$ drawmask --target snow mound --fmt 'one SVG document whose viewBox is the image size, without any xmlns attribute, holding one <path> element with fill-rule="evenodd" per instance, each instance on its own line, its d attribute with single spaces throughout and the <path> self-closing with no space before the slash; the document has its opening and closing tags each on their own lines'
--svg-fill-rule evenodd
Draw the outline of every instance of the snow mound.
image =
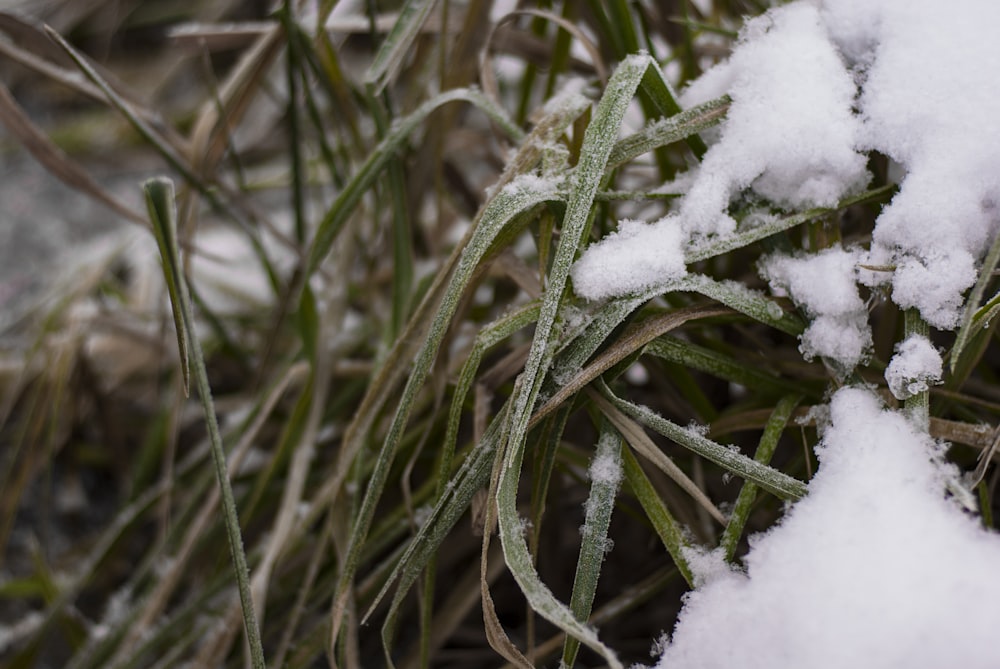
<svg viewBox="0 0 1000 669">
<path fill-rule="evenodd" d="M 657 664 L 658 669 L 733 667 L 777 669 L 863 667 L 868 669 L 965 667 L 986 669 L 997 665 L 993 644 L 1000 624 L 1000 573 L 1000 535 L 989 532 L 945 497 L 945 482 L 955 474 L 941 461 L 939 447 L 898 412 L 884 410 L 877 398 L 866 389 L 840 389 L 831 402 L 831 424 L 823 436 L 819 471 L 810 483 L 808 496 L 794 505 L 779 526 L 753 539 L 746 559 L 747 571 L 715 570 L 706 584 L 688 594 L 672 639 Z"/>
</svg>

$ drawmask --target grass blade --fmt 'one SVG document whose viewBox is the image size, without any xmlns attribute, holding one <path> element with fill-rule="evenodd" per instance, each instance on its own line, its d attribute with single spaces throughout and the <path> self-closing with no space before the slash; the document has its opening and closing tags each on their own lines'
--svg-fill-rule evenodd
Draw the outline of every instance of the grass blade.
<svg viewBox="0 0 1000 669">
<path fill-rule="evenodd" d="M 646 515 L 677 567 L 689 586 L 694 587 L 694 577 L 684 555 L 684 550 L 688 545 L 681 527 L 672 516 L 632 453 L 626 448 L 622 454 L 625 480 L 628 486 L 639 501 Z"/>
<path fill-rule="evenodd" d="M 262 644 L 251 592 L 249 575 L 235 503 L 226 465 L 226 458 L 216 416 L 203 355 L 196 333 L 193 313 L 185 280 L 179 266 L 179 253 L 176 241 L 176 222 L 173 182 L 167 179 L 152 179 L 144 183 L 146 198 L 161 249 L 165 279 L 168 285 L 180 343 L 182 330 L 187 338 L 187 344 L 183 345 L 182 366 L 187 367 L 189 347 L 193 373 L 205 416 L 213 459 L 222 497 L 224 516 L 234 572 L 237 581 L 243 613 L 244 626 L 254 669 L 263 669 L 265 665 Z"/>
<path fill-rule="evenodd" d="M 758 462 L 764 465 L 768 465 L 776 449 L 778 441 L 792 414 L 802 398 L 798 395 L 788 395 L 778 402 L 767 422 L 754 458 Z M 741 537 L 759 488 L 754 482 L 747 480 L 741 489 L 726 528 L 720 541 L 726 560 L 732 561 L 739 541 Z"/>
<path fill-rule="evenodd" d="M 181 278 L 183 271 L 180 261 L 175 207 L 172 182 L 165 180 L 152 180 L 145 184 L 146 201 L 150 219 L 162 261 L 162 267 L 171 305 L 180 360 L 184 394 L 188 397 L 190 388 L 190 369 L 188 335 L 189 331 L 185 319 L 186 308 L 184 302 L 187 298 L 182 293 L 187 287 Z"/>
<path fill-rule="evenodd" d="M 480 92 L 474 89 L 456 89 L 441 94 L 423 104 L 412 113 L 394 124 L 384 139 L 371 152 L 365 162 L 337 196 L 320 223 L 309 251 L 306 269 L 306 279 L 312 274 L 329 251 L 342 227 L 353 212 L 356 205 L 364 193 L 368 191 L 375 179 L 388 164 L 402 144 L 425 120 L 433 111 L 446 104 L 456 101 L 466 101 L 481 109 L 511 137 L 516 140 L 523 138 L 523 132 L 507 117 L 505 113 Z"/>
<path fill-rule="evenodd" d="M 1000 234 L 994 240 L 980 269 L 978 279 L 967 299 L 960 328 L 950 354 L 949 366 L 954 374 L 962 358 L 962 353 L 969 342 L 973 333 L 982 329 L 982 324 L 988 324 L 1000 309 L 1000 292 L 987 302 L 982 308 L 978 307 L 1000 259 Z"/>
<path fill-rule="evenodd" d="M 649 64 L 649 56 L 634 56 L 625 60 L 614 73 L 586 131 L 548 284 L 527 363 L 513 395 L 510 431 L 497 497 L 500 535 L 509 569 L 534 610 L 599 653 L 614 668 L 622 666 L 615 653 L 598 639 L 594 630 L 579 622 L 539 579 L 525 541 L 517 508 L 517 494 L 526 437 L 533 407 L 552 354 L 550 344 L 557 315 L 564 296 L 572 262 L 589 226 L 594 199 L 603 181 L 608 159 L 626 111 Z"/>
<path fill-rule="evenodd" d="M 399 15 L 390 32 L 386 37 L 364 75 L 364 82 L 372 86 L 372 93 L 379 94 L 395 75 L 401 65 L 427 17 L 436 4 L 436 0 L 407 0 L 400 11 Z"/>
<path fill-rule="evenodd" d="M 606 420 L 602 422 L 599 440 L 590 469 L 591 489 L 585 507 L 585 521 L 581 530 L 583 537 L 570 602 L 570 609 L 579 621 L 584 622 L 589 618 L 604 557 L 608 550 L 608 531 L 622 473 L 622 438 Z M 579 649 L 579 641 L 572 637 L 567 637 L 563 653 L 562 666 L 572 667 Z"/>
<path fill-rule="evenodd" d="M 781 499 L 796 500 L 804 496 L 806 492 L 806 485 L 798 480 L 711 440 L 692 430 L 684 428 L 662 417 L 646 407 L 634 404 L 607 391 L 605 394 L 612 403 L 626 414 L 651 429 L 715 463 L 731 473 L 756 483 Z"/>
</svg>

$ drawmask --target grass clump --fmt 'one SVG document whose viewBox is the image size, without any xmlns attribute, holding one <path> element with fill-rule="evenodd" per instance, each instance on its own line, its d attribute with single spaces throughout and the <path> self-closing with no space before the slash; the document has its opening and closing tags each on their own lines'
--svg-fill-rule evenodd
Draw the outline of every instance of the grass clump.
<svg viewBox="0 0 1000 669">
<path fill-rule="evenodd" d="M 878 384 L 896 343 L 927 325 L 871 291 L 872 356 L 848 376 L 822 359 L 804 362 L 797 347 L 809 315 L 766 293 L 755 263 L 774 250 L 811 251 L 868 240 L 875 217 L 894 192 L 882 156 L 871 155 L 872 184 L 831 208 L 793 210 L 746 196 L 729 208 L 738 230 L 686 248 L 687 275 L 627 296 L 587 302 L 572 291 L 571 268 L 586 245 L 611 233 L 622 219 L 662 217 L 732 102 L 726 96 L 683 110 L 674 92 L 718 57 L 749 6 L 719 1 L 706 14 L 685 2 L 672 11 L 653 3 L 540 3 L 500 18 L 485 3 L 405 2 L 397 13 L 288 1 L 250 17 L 232 3 L 208 2 L 152 17 L 136 2 L 113 29 L 95 33 L 110 3 L 95 3 L 91 14 L 43 16 L 55 30 L 6 14 L 2 52 L 13 65 L 0 116 L 14 138 L 60 179 L 131 222 L 103 252 L 86 256 L 87 270 L 6 324 L 2 397 L 0 656 L 11 667 L 240 666 L 246 651 L 254 666 L 552 666 L 622 666 L 647 659 L 650 642 L 672 626 L 683 596 L 696 582 L 690 548 L 715 549 L 737 562 L 749 535 L 773 525 L 785 503 L 803 497 L 815 464 L 816 417 L 830 390 L 847 381 Z M 992 249 L 958 335 L 937 342 L 952 351 L 944 386 L 906 400 L 967 469 L 990 443 L 999 405 L 992 385 L 996 299 L 986 300 L 998 254 Z M 22 107 L 39 98 L 68 124 L 81 106 L 122 126 L 121 156 L 144 152 L 170 180 L 148 181 L 149 215 L 88 173 L 88 155 L 64 151 Z M 988 523 L 996 483 L 982 466 L 978 494 Z M 37 92 L 38 72 L 63 86 L 58 94 Z M 200 414 L 186 398 L 190 371 L 203 402 Z M 150 30 L 171 48 L 134 46 Z M 81 489 L 82 505 L 64 501 L 72 485 Z M 139 55 L 139 76 L 124 66 Z"/>
</svg>

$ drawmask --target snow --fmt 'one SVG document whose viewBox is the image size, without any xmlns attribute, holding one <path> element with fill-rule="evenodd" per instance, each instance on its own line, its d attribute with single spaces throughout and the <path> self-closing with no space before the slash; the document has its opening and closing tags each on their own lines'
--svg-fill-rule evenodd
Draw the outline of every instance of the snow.
<svg viewBox="0 0 1000 669">
<path fill-rule="evenodd" d="M 698 233 L 729 233 L 736 225 L 725 213 L 731 197 L 747 187 L 778 204 L 791 207 L 832 206 L 845 195 L 861 189 L 869 179 L 865 158 L 854 149 L 861 127 L 860 121 L 852 112 L 856 86 L 823 28 L 817 7 L 800 2 L 749 21 L 742 32 L 741 41 L 731 59 L 688 90 L 681 101 L 689 107 L 727 92 L 734 99 L 718 141 L 705 155 L 696 182 L 681 205 L 680 214 L 689 230 Z"/>
<path fill-rule="evenodd" d="M 627 219 L 620 222 L 618 229 L 589 250 L 572 268 L 571 273 L 574 289 L 577 294 L 593 300 L 639 291 L 657 282 L 682 277 L 686 272 L 684 257 L 684 234 L 677 220 L 671 217 L 663 219 L 652 225 Z"/>
<path fill-rule="evenodd" d="M 574 290 L 585 299 L 600 299 L 638 293 L 686 274 L 685 251 L 718 244 L 721 249 L 739 226 L 729 208 L 736 198 L 764 199 L 784 210 L 832 205 L 868 186 L 867 158 L 875 151 L 887 157 L 899 190 L 879 214 L 867 246 L 807 250 L 764 257 L 757 267 L 775 295 L 787 297 L 810 319 L 800 345 L 805 357 L 822 356 L 842 378 L 871 353 L 872 337 L 860 285 L 878 288 L 901 309 L 916 309 L 933 328 L 952 329 L 959 323 L 965 293 L 977 279 L 977 265 L 1000 229 L 1000 98 L 991 79 L 1000 68 L 999 3 L 985 0 L 957 0 L 947 6 L 928 0 L 801 0 L 776 7 L 746 24 L 731 57 L 691 84 L 681 98 L 686 107 L 729 93 L 733 101 L 724 123 L 705 136 L 711 146 L 700 164 L 665 189 L 683 192 L 670 213 L 656 222 L 622 221 L 617 231 L 587 248 L 572 270 Z M 955 500 L 969 494 L 919 421 L 885 408 L 871 389 L 847 386 L 834 393 L 818 453 L 820 466 L 806 497 L 792 506 L 777 527 L 753 538 L 742 569 L 726 564 L 712 546 L 688 550 L 698 586 L 689 594 L 658 668 L 791 667 L 998 667 L 993 645 L 1000 622 L 1000 535 L 987 530 Z M 903 400 L 942 380 L 942 357 L 927 337 L 912 336 L 899 344 L 884 376 L 894 396 Z"/>
<path fill-rule="evenodd" d="M 897 351 L 886 369 L 885 376 L 889 389 L 897 399 L 904 400 L 928 389 L 931 384 L 941 383 L 944 364 L 940 354 L 926 337 L 919 335 L 912 335 L 897 346 Z"/>
<path fill-rule="evenodd" d="M 898 264 L 895 274 L 873 274 L 872 282 L 891 282 L 894 301 L 903 308 L 917 307 L 925 319 L 939 328 L 953 328 L 958 320 L 962 292 L 975 282 L 975 261 L 982 255 L 997 230 L 996 203 L 1000 194 L 1000 100 L 992 86 L 983 85 L 982 74 L 1000 69 L 1000 46 L 992 28 L 1000 18 L 1000 3 L 966 0 L 950 4 L 945 14 L 939 4 L 925 0 L 870 3 L 841 1 L 825 3 L 824 10 L 833 35 L 857 65 L 869 63 L 860 100 L 864 125 L 862 146 L 883 152 L 906 170 L 899 192 L 880 216 L 874 235 L 871 264 Z"/>
<path fill-rule="evenodd" d="M 805 357 L 823 356 L 840 365 L 843 371 L 848 371 L 864 359 L 873 345 L 865 304 L 858 292 L 856 267 L 862 252 L 857 250 L 849 251 L 836 246 L 814 254 L 795 256 L 774 254 L 761 260 L 759 268 L 762 276 L 769 281 L 773 293 L 779 296 L 788 296 L 813 319 L 801 338 L 800 349 Z"/>
<path fill-rule="evenodd" d="M 898 412 L 885 410 L 871 390 L 848 388 L 838 391 L 831 401 L 830 422 L 819 449 L 820 467 L 807 497 L 796 504 L 777 527 L 753 539 L 745 571 L 720 568 L 704 555 L 699 570 L 709 580 L 688 595 L 670 643 L 656 667 L 664 669 L 727 667 L 767 668 L 900 667 L 995 667 L 997 658 L 991 650 L 1000 621 L 1000 583 L 995 566 L 1000 563 L 1000 536 L 983 530 L 977 519 L 961 511 L 943 492 L 955 471 L 941 462 L 941 448 Z"/>
<path fill-rule="evenodd" d="M 691 84 L 681 98 L 687 107 L 727 93 L 734 99 L 728 115 L 675 211 L 640 234 L 630 231 L 626 239 L 602 240 L 583 253 L 573 277 L 579 295 L 592 299 L 639 292 L 677 274 L 677 234 L 663 235 L 664 228 L 683 230 L 680 247 L 687 248 L 696 238 L 728 236 L 737 227 L 727 210 L 733 197 L 749 190 L 781 207 L 829 206 L 866 186 L 869 176 L 865 168 L 867 151 L 879 151 L 893 160 L 901 177 L 900 190 L 879 217 L 862 265 L 884 267 L 888 271 L 864 271 L 859 277 L 865 285 L 890 285 L 892 300 L 902 308 L 917 308 L 930 325 L 945 329 L 957 326 L 963 293 L 975 282 L 977 264 L 1000 225 L 1000 100 L 982 74 L 1000 69 L 1000 43 L 991 32 L 1000 19 L 1000 3 L 960 0 L 945 13 L 931 0 L 831 0 L 801 1 L 776 8 L 746 23 L 732 56 Z M 804 342 L 805 349 L 838 350 L 843 361 L 857 355 L 865 340 L 854 328 L 844 331 L 844 341 Z M 659 265 L 654 261 L 661 236 L 665 257 Z"/>
</svg>

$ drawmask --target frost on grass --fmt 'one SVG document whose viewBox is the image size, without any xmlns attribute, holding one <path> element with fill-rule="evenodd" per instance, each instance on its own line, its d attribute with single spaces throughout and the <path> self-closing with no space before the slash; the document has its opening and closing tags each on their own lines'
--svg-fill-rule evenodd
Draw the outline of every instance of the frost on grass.
<svg viewBox="0 0 1000 669">
<path fill-rule="evenodd" d="M 819 356 L 829 359 L 846 371 L 851 369 L 864 359 L 872 345 L 872 336 L 867 320 L 867 309 L 859 294 L 856 281 L 857 263 L 862 254 L 859 250 L 849 251 L 836 247 L 818 253 L 794 257 L 778 254 L 765 257 L 760 264 L 760 271 L 776 295 L 789 297 L 811 317 L 811 323 L 801 337 L 801 351 L 808 358 Z"/>
<path fill-rule="evenodd" d="M 941 460 L 939 446 L 913 426 L 901 413 L 885 410 L 870 391 L 850 388 L 839 391 L 831 401 L 830 420 L 819 450 L 820 466 L 806 497 L 795 505 L 779 526 L 752 539 L 745 572 L 715 569 L 707 583 L 687 596 L 670 644 L 656 666 L 671 669 L 726 667 L 809 668 L 858 667 L 877 669 L 896 667 L 996 667 L 994 644 L 1000 616 L 996 603 L 1000 597 L 1000 539 L 944 496 L 946 483 L 954 474 Z"/>
<path fill-rule="evenodd" d="M 899 400 L 904 400 L 928 389 L 931 384 L 941 383 L 943 368 L 942 356 L 926 337 L 919 335 L 912 335 L 897 346 L 897 350 L 885 372 L 885 378 L 892 394 Z"/>
</svg>

